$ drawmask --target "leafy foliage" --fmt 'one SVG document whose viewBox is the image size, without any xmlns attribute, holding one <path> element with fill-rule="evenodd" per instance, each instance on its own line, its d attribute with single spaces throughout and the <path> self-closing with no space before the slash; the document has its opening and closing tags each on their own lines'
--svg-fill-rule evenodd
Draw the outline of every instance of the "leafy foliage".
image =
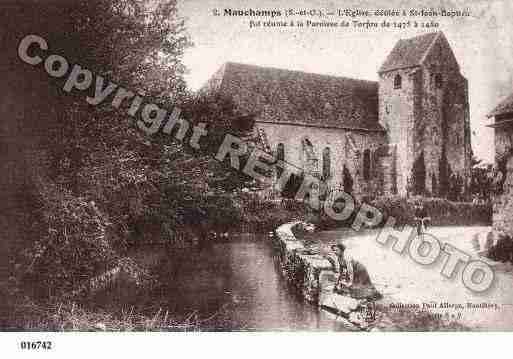
<svg viewBox="0 0 513 359">
<path fill-rule="evenodd" d="M 184 80 L 186 70 L 182 62 L 184 51 L 192 45 L 186 32 L 184 20 L 178 15 L 176 0 L 81 0 L 68 3 L 34 3 L 25 8 L 19 8 L 18 16 L 34 26 L 31 32 L 39 34 L 49 42 L 52 52 L 61 54 L 72 64 L 77 64 L 143 97 L 145 103 L 155 103 L 168 110 L 178 107 L 182 108 L 182 115 L 191 125 L 184 141 L 179 144 L 172 135 L 159 134 L 150 138 L 139 131 L 126 113 L 127 106 L 116 109 L 109 105 L 91 106 L 84 101 L 86 95 L 92 95 L 94 84 L 87 92 L 73 91 L 64 94 L 61 89 L 64 79 L 41 79 L 47 110 L 41 129 L 41 144 L 49 160 L 49 176 L 39 175 L 32 179 L 38 204 L 32 217 L 39 230 L 33 243 L 24 250 L 18 273 L 40 298 L 72 291 L 103 271 L 119 265 L 123 252 L 138 241 L 160 239 L 176 241 L 204 236 L 212 228 L 226 229 L 242 215 L 229 193 L 249 184 L 250 179 L 212 159 L 227 132 L 251 141 L 252 116 L 238 112 L 233 101 L 214 93 L 190 94 Z M 194 127 L 205 122 L 208 135 L 200 139 L 200 149 L 194 148 L 189 141 Z"/>
<path fill-rule="evenodd" d="M 389 216 L 395 217 L 397 225 L 411 224 L 414 223 L 414 205 L 415 201 L 421 201 L 423 206 L 427 211 L 433 225 L 491 225 L 492 219 L 492 208 L 490 204 L 475 205 L 471 203 L 453 202 L 445 199 L 435 198 L 421 198 L 421 197 L 409 199 L 403 198 L 397 196 L 385 197 L 377 199 L 370 204 L 381 210 L 384 215 L 383 224 Z"/>
<path fill-rule="evenodd" d="M 108 219 L 100 213 L 94 202 L 89 202 L 83 198 L 78 198 L 51 184 L 39 183 L 39 191 L 42 217 L 37 220 L 39 235 L 33 246 L 24 252 L 25 269 L 23 278 L 33 292 L 39 297 L 49 297 L 61 294 L 65 291 L 69 291 L 80 285 L 89 278 L 108 268 L 116 257 L 108 238 L 107 233 Z"/>
<path fill-rule="evenodd" d="M 444 145 L 443 143 L 441 157 L 439 161 L 439 180 L 438 193 L 441 198 L 446 198 L 449 192 L 450 186 L 449 180 L 451 176 L 452 172 L 449 164 L 447 158 L 445 143 Z"/>
<path fill-rule="evenodd" d="M 413 165 L 412 171 L 412 175 L 413 187 L 414 194 L 426 194 L 426 169 L 424 157 L 424 153 L 423 150 L 415 161 Z"/>
</svg>

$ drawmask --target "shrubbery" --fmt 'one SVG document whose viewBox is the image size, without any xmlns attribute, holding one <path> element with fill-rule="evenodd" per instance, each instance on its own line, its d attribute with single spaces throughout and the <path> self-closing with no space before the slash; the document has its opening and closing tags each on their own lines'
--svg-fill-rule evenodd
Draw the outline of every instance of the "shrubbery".
<svg viewBox="0 0 513 359">
<path fill-rule="evenodd" d="M 464 225 L 468 226 L 473 225 L 491 225 L 492 219 L 492 208 L 491 204 L 474 204 L 467 202 L 452 202 L 446 199 L 434 198 L 425 198 L 420 200 L 426 209 L 428 214 L 431 219 L 431 225 L 445 226 L 446 225 Z M 414 203 L 415 199 L 407 199 L 394 196 L 395 197 L 385 197 L 374 200 L 368 203 L 383 211 L 385 219 L 392 215 L 396 220 L 396 223 L 400 225 L 413 223 L 414 219 Z"/>
<path fill-rule="evenodd" d="M 112 248 L 106 229 L 109 222 L 96 206 L 94 202 L 89 202 L 82 198 L 76 197 L 55 185 L 41 183 L 38 187 L 39 201 L 38 217 L 34 224 L 38 229 L 38 235 L 34 240 L 33 245 L 27 247 L 19 259 L 19 269 L 18 273 L 23 281 L 37 297 L 53 297 L 77 288 L 94 276 L 116 265 L 118 257 Z"/>
<path fill-rule="evenodd" d="M 474 204 L 466 202 L 452 202 L 446 199 L 434 198 L 407 198 L 396 196 L 389 196 L 369 200 L 363 202 L 379 209 L 383 215 L 383 220 L 381 226 L 385 224 L 387 219 L 391 216 L 395 218 L 397 225 L 413 224 L 415 210 L 414 205 L 414 201 L 419 200 L 423 203 L 431 219 L 431 225 L 443 226 L 450 225 L 458 225 L 462 226 L 479 225 L 487 226 L 492 224 L 492 204 Z M 325 229 L 348 226 L 352 224 L 361 204 L 356 204 L 355 209 L 350 217 L 344 221 L 338 221 L 331 218 L 323 212 L 317 219 L 318 224 L 321 228 Z M 339 204 L 343 208 L 343 201 Z"/>
<path fill-rule="evenodd" d="M 272 200 L 263 200 L 256 196 L 248 194 L 249 195 L 241 195 L 238 199 L 238 207 L 240 208 L 242 216 L 239 230 L 246 232 L 259 232 L 271 231 L 280 225 L 289 221 L 294 220 L 304 219 L 306 211 L 304 203 L 292 199 Z"/>
</svg>

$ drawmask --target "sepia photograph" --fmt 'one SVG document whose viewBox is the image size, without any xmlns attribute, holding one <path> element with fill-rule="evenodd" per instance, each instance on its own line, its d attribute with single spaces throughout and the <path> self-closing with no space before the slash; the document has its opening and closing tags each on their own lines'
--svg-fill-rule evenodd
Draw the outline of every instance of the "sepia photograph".
<svg viewBox="0 0 513 359">
<path fill-rule="evenodd" d="M 13 354 L 55 352 L 68 340 L 81 340 L 89 331 L 97 334 L 82 343 L 137 333 L 145 335 L 123 338 L 134 345 L 158 337 L 161 343 L 183 340 L 198 348 L 207 336 L 230 332 L 226 342 L 253 333 L 284 335 L 288 344 L 327 339 L 329 344 L 349 337 L 371 343 L 383 333 L 483 333 L 513 332 L 513 34 L 513 3 L 506 0 L 261 0 L 2 0 L 0 6 L 0 330 Z"/>
</svg>

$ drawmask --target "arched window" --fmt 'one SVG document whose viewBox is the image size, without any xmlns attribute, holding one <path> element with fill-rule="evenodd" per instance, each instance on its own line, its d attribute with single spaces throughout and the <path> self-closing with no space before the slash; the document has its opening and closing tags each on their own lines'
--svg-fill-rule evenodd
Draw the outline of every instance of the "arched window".
<svg viewBox="0 0 513 359">
<path fill-rule="evenodd" d="M 433 126 L 431 135 L 433 139 L 433 141 L 435 146 L 438 146 L 439 142 L 438 130 L 436 126 Z"/>
<path fill-rule="evenodd" d="M 316 155 L 313 145 L 307 137 L 302 140 L 303 151 L 302 152 L 303 160 L 302 158 L 303 164 L 303 170 L 310 174 L 318 174 L 318 164 L 319 160 Z"/>
<path fill-rule="evenodd" d="M 435 84 L 436 88 L 442 88 L 443 84 L 443 79 L 441 74 L 439 73 L 438 72 L 435 76 Z"/>
<path fill-rule="evenodd" d="M 309 139 L 305 137 L 302 141 L 304 159 L 304 161 L 309 162 L 307 161 L 313 162 L 317 162 L 317 157 L 316 157 L 313 145 Z"/>
<path fill-rule="evenodd" d="M 331 166 L 330 149 L 331 148 L 327 147 L 325 148 L 324 148 L 322 156 L 323 158 L 323 171 L 322 173 L 323 179 L 326 179 L 330 177 L 331 175 Z"/>
<path fill-rule="evenodd" d="M 284 145 L 283 143 L 279 143 L 277 146 L 277 148 L 276 159 L 279 161 L 284 161 L 285 159 L 285 152 Z"/>
<path fill-rule="evenodd" d="M 346 165 L 344 165 L 343 168 L 343 189 L 345 193 L 352 193 L 353 189 L 353 180 L 350 172 Z"/>
<path fill-rule="evenodd" d="M 285 161 L 285 151 L 284 144 L 282 143 L 277 144 L 276 157 L 277 162 L 280 161 Z M 281 165 L 278 165 L 277 168 L 277 172 L 279 178 L 283 172 L 283 169 Z"/>
<path fill-rule="evenodd" d="M 400 89 L 402 86 L 402 79 L 401 75 L 397 74 L 394 78 L 394 89 Z"/>
<path fill-rule="evenodd" d="M 368 181 L 370 179 L 371 171 L 371 151 L 368 149 L 366 149 L 363 154 L 363 176 L 364 180 Z"/>
</svg>

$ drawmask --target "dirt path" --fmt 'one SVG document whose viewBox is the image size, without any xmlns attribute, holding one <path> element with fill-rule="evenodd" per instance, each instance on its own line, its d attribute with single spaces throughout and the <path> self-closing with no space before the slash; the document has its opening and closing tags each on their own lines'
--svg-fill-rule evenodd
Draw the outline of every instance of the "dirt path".
<svg viewBox="0 0 513 359">
<path fill-rule="evenodd" d="M 495 281 L 491 289 L 481 294 L 475 293 L 465 287 L 461 279 L 463 265 L 456 266 L 456 272 L 451 279 L 444 278 L 440 273 L 447 257 L 445 254 L 431 266 L 423 266 L 415 263 L 406 251 L 402 256 L 391 249 L 376 242 L 377 231 L 367 231 L 358 234 L 351 230 L 339 230 L 322 232 L 306 240 L 307 245 L 325 251 L 329 251 L 329 246 L 337 240 L 343 240 L 351 254 L 366 266 L 372 280 L 385 297 L 382 303 L 391 312 L 396 311 L 402 306 L 417 307 L 427 315 L 457 323 L 474 330 L 513 330 L 513 266 L 495 262 L 487 262 L 494 267 Z M 428 232 L 438 238 L 441 243 L 449 243 L 469 254 L 474 258 L 478 258 L 471 241 L 475 234 L 489 231 L 489 227 L 432 227 Z"/>
</svg>

